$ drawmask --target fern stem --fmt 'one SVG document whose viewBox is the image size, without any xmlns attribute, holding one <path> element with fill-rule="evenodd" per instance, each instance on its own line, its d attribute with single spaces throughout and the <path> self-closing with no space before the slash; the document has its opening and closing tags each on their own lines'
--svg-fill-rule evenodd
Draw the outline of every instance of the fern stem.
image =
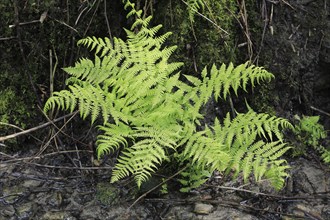
<svg viewBox="0 0 330 220">
<path fill-rule="evenodd" d="M 187 165 L 181 169 L 171 176 L 154 187 L 148 191 L 143 194 L 133 202 L 133 204 L 128 207 L 127 210 L 129 210 L 134 206 L 142 199 L 148 195 L 150 193 L 166 183 L 170 180 L 172 179 L 181 173 L 190 166 L 188 165 Z"/>
</svg>

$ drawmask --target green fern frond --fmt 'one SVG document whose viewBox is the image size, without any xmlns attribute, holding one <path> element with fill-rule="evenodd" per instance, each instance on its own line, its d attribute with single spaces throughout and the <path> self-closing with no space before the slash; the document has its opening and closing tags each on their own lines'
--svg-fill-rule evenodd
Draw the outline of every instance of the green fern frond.
<svg viewBox="0 0 330 220">
<path fill-rule="evenodd" d="M 190 22 L 194 22 L 194 17 L 196 13 L 202 9 L 203 11 L 205 6 L 205 5 L 203 1 L 204 0 L 188 0 L 185 2 L 188 7 L 187 8 Z"/>
<path fill-rule="evenodd" d="M 184 186 L 179 190 L 182 192 L 189 192 L 190 190 L 198 187 L 204 183 L 210 178 L 212 173 L 207 169 L 203 169 L 200 167 L 194 165 L 190 165 L 185 171 L 180 174 L 182 176 L 179 178 L 179 182 Z"/>
<path fill-rule="evenodd" d="M 289 169 L 290 168 L 285 160 L 275 160 L 277 161 L 273 161 L 268 167 L 266 172 L 265 173 L 265 178 L 271 181 L 271 182 L 275 189 L 279 190 L 280 189 L 284 186 L 286 178 L 290 175 L 287 173 L 287 169 Z"/>
<path fill-rule="evenodd" d="M 256 182 L 260 182 L 262 179 L 264 177 L 269 165 L 269 161 L 267 159 L 260 157 L 256 157 L 253 162 L 252 167 L 253 165 L 253 174 L 255 178 Z"/>
<path fill-rule="evenodd" d="M 209 138 L 213 138 L 213 144 L 212 141 L 205 142 L 199 137 L 195 138 L 201 141 L 203 143 L 208 143 L 208 145 L 223 144 L 222 151 L 227 153 L 230 159 L 225 165 L 228 174 L 231 170 L 235 170 L 235 176 L 242 172 L 244 180 L 247 180 L 250 175 L 254 174 L 257 181 L 266 176 L 266 171 L 264 170 L 270 166 L 274 168 L 274 172 L 281 170 L 280 167 L 276 167 L 276 163 L 283 154 L 291 148 L 282 143 L 281 140 L 272 142 L 265 142 L 259 139 L 262 138 L 271 137 L 273 132 L 281 129 L 281 125 L 290 125 L 283 119 L 277 118 L 264 114 L 257 114 L 250 108 L 248 112 L 244 114 L 240 113 L 233 119 L 231 119 L 229 113 L 227 115 L 224 119 L 222 124 L 216 119 L 214 126 L 211 130 L 215 132 L 205 132 Z M 194 151 L 187 156 L 202 155 L 204 155 L 193 149 L 188 151 Z M 271 182 L 277 185 L 279 180 L 272 177 Z M 270 126 L 273 129 L 269 129 Z"/>
<path fill-rule="evenodd" d="M 204 70 L 202 75 L 203 81 L 207 83 L 209 87 L 211 87 L 215 95 L 216 102 L 219 97 L 226 99 L 231 89 L 232 89 L 237 96 L 238 89 L 241 88 L 246 92 L 247 84 L 250 82 L 254 88 L 255 84 L 255 80 L 259 85 L 263 81 L 268 81 L 275 77 L 272 74 L 260 67 L 256 67 L 248 62 L 244 63 L 246 64 L 242 64 L 236 67 L 231 63 L 230 63 L 227 68 L 225 64 L 222 64 L 219 70 L 214 64 L 210 71 L 210 78 L 208 78 L 208 74 L 206 74 L 206 70 Z"/>
<path fill-rule="evenodd" d="M 232 119 L 229 112 L 223 120 L 215 119 L 214 126 L 201 129 L 204 117 L 201 110 L 211 97 L 226 99 L 231 92 L 238 94 L 239 89 L 247 91 L 247 84 L 255 85 L 271 80 L 274 76 L 262 68 L 246 63 L 235 67 L 231 62 L 227 67 L 224 63 L 219 69 L 214 65 L 210 69 L 204 68 L 201 74 L 201 78 L 185 75 L 186 83 L 180 80 L 180 68 L 183 64 L 178 62 L 170 64 L 169 60 L 177 46 L 163 47 L 171 32 L 158 36 L 161 25 L 149 27 L 151 17 L 142 18 L 142 11 L 135 11 L 135 5 L 128 0 L 123 0 L 129 16 L 135 16 L 135 21 L 130 30 L 126 30 L 127 37 L 126 41 L 113 37 L 113 42 L 107 38 L 88 37 L 79 41 L 79 45 L 86 47 L 95 53 L 94 61 L 82 58 L 72 67 L 63 68 L 71 76 L 66 82 L 68 88 L 59 92 L 54 92 L 45 104 L 44 111 L 56 108 L 73 111 L 78 108 L 82 118 L 91 117 L 92 124 L 100 117 L 104 124 L 98 127 L 101 132 L 97 141 L 97 157 L 117 151 L 121 151 L 110 180 L 114 182 L 133 174 L 138 186 L 148 179 L 160 166 L 164 161 L 171 157 L 179 162 L 190 163 L 197 169 L 195 176 L 203 177 L 203 181 L 197 181 L 195 185 L 190 180 L 190 186 L 196 186 L 204 181 L 205 174 L 210 174 L 215 170 L 229 172 L 234 171 L 236 175 L 241 174 L 246 181 L 253 173 L 257 181 L 267 177 L 278 188 L 283 185 L 288 165 L 280 157 L 290 148 L 284 144 L 281 131 L 292 126 L 287 120 L 261 113 L 256 113 L 248 106 L 248 113 L 239 113 Z M 190 0 L 189 4 L 197 10 L 204 6 L 202 0 Z"/>
<path fill-rule="evenodd" d="M 159 166 L 167 157 L 163 148 L 156 143 L 153 139 L 145 139 L 134 144 L 131 148 L 127 148 L 127 151 L 123 151 L 123 152 L 119 159 L 113 172 L 111 182 L 115 182 L 130 175 L 130 174 L 134 175 L 134 178 L 139 188 L 141 186 L 142 182 L 146 181 L 150 177 L 151 173 L 155 172 L 157 168 L 157 164 Z"/>
<path fill-rule="evenodd" d="M 231 155 L 224 150 L 224 145 L 211 137 L 205 136 L 209 132 L 204 131 L 202 132 L 197 132 L 191 136 L 186 144 L 185 149 L 182 155 L 187 160 L 191 159 L 192 163 L 197 165 L 195 166 L 201 166 L 203 170 L 207 167 L 211 168 L 211 172 L 216 169 L 222 171 L 226 168 L 231 159 Z"/>
<path fill-rule="evenodd" d="M 121 147 L 125 148 L 128 147 L 128 140 L 132 140 L 134 139 L 132 135 L 134 134 L 134 133 L 133 129 L 129 126 L 123 123 L 119 123 L 118 125 L 112 124 L 107 123 L 105 126 L 98 126 L 98 128 L 104 133 L 100 135 L 99 135 L 96 143 L 98 147 L 97 148 L 97 154 L 98 158 L 106 154 L 109 154 L 114 152 L 120 148 Z"/>
</svg>

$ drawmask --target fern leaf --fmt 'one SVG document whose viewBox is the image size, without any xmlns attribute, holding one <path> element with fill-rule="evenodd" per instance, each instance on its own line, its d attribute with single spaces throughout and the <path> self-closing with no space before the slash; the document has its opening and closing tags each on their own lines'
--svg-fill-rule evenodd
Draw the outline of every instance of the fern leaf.
<svg viewBox="0 0 330 220">
<path fill-rule="evenodd" d="M 142 183 L 148 179 L 152 173 L 156 171 L 158 165 L 166 158 L 164 150 L 161 147 L 151 140 L 146 139 L 135 144 L 130 148 L 126 151 L 124 151 L 122 156 L 118 160 L 118 162 L 114 170 L 112 175 L 111 182 L 115 182 L 132 174 L 133 174 L 137 184 L 139 188 Z"/>
<path fill-rule="evenodd" d="M 254 154 L 253 154 L 249 152 L 245 155 L 245 156 L 242 162 L 242 166 L 243 178 L 245 182 L 246 182 L 248 178 L 252 171 L 253 161 Z"/>
</svg>

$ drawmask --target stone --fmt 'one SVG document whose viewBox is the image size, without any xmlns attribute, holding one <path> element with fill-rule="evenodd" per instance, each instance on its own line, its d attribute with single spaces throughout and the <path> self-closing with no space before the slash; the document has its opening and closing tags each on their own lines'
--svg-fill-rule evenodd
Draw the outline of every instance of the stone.
<svg viewBox="0 0 330 220">
<path fill-rule="evenodd" d="M 324 171 L 320 169 L 313 166 L 312 162 L 310 162 L 306 160 L 302 160 L 300 162 L 301 164 L 300 168 L 294 171 L 294 190 L 302 191 L 302 192 L 311 194 L 318 193 L 322 193 L 328 191 L 328 188 L 330 184 L 325 175 L 324 176 Z"/>
<path fill-rule="evenodd" d="M 291 204 L 288 208 L 289 213 L 293 214 L 302 218 L 320 219 L 323 219 L 321 215 L 321 209 L 320 207 L 312 206 L 306 204 L 300 203 L 296 204 Z"/>
<path fill-rule="evenodd" d="M 120 192 L 118 188 L 114 187 L 112 184 L 105 182 L 100 182 L 102 183 L 98 183 L 96 187 L 96 197 L 98 201 L 100 201 L 101 204 L 106 206 L 107 205 L 113 205 L 117 204 L 120 196 Z"/>
<path fill-rule="evenodd" d="M 27 203 L 20 204 L 17 208 L 17 217 L 18 215 L 20 219 L 30 219 L 28 218 L 31 213 L 33 213 L 33 204 L 31 202 L 27 202 Z"/>
<path fill-rule="evenodd" d="M 0 213 L 1 213 L 2 216 L 7 217 L 11 217 L 15 214 L 15 210 L 14 206 L 10 205 L 3 207 Z"/>
<path fill-rule="evenodd" d="M 80 215 L 80 219 L 82 220 L 87 219 L 85 220 L 94 219 L 98 219 L 97 214 L 100 214 L 101 212 L 101 208 L 98 206 L 89 206 L 91 207 L 84 208 Z"/>
<path fill-rule="evenodd" d="M 53 207 L 60 207 L 63 201 L 62 196 L 63 195 L 59 192 L 56 192 L 52 194 L 48 199 L 47 203 Z"/>
<path fill-rule="evenodd" d="M 213 205 L 201 203 L 196 203 L 194 207 L 194 213 L 199 214 L 201 214 L 206 215 L 211 213 L 214 209 Z"/>
<path fill-rule="evenodd" d="M 41 181 L 37 180 L 25 180 L 23 184 L 24 187 L 29 188 L 35 188 L 41 185 L 42 183 Z"/>
<path fill-rule="evenodd" d="M 40 220 L 63 220 L 70 219 L 75 220 L 76 218 L 71 216 L 70 214 L 66 212 L 61 212 L 62 211 L 58 212 L 48 212 L 44 214 L 44 215 L 40 217 Z M 93 219 L 95 218 L 90 218 Z"/>
<path fill-rule="evenodd" d="M 214 220 L 212 219 L 221 220 L 229 220 L 227 219 L 236 220 L 258 220 L 260 219 L 256 217 L 245 212 L 232 208 L 222 207 L 224 206 L 219 205 L 217 209 L 213 212 L 206 216 L 203 216 L 197 219 L 206 220 Z"/>
</svg>

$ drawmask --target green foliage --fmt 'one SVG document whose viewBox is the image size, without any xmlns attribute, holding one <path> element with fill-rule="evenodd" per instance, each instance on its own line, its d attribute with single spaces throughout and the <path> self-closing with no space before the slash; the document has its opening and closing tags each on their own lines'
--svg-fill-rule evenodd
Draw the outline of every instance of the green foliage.
<svg viewBox="0 0 330 220">
<path fill-rule="evenodd" d="M 294 131 L 297 136 L 298 134 L 298 137 L 304 144 L 317 148 L 319 144 L 320 140 L 326 137 L 326 133 L 323 126 L 322 125 L 318 123 L 319 119 L 319 116 L 305 116 L 301 119 L 300 120 L 298 116 L 299 124 L 295 126 Z"/>
<path fill-rule="evenodd" d="M 26 120 L 30 115 L 30 111 L 21 96 L 18 96 L 16 90 L 10 87 L 7 87 L 7 88 L 1 91 L 0 89 L 0 122 L 6 123 L 13 124 L 20 127 L 21 128 L 25 128 L 27 124 L 26 125 L 27 120 Z M 4 135 L 7 130 L 8 126 L 7 128 L 2 128 L 0 134 Z"/>
<path fill-rule="evenodd" d="M 167 183 L 165 183 L 161 185 L 160 194 L 164 194 L 162 195 L 167 194 L 169 193 L 167 192 L 169 192 Z M 163 182 L 167 179 L 164 178 L 162 178 L 162 182 Z"/>
<path fill-rule="evenodd" d="M 106 206 L 111 205 L 117 205 L 120 201 L 120 192 L 118 188 L 107 182 L 101 182 L 96 185 L 96 199 L 100 201 L 101 204 Z"/>
<path fill-rule="evenodd" d="M 200 167 L 193 165 L 188 168 L 188 169 L 181 173 L 181 177 L 178 181 L 182 184 L 182 188 L 179 190 L 182 192 L 188 192 L 192 189 L 196 188 L 203 184 L 211 177 L 212 173 L 209 171 Z"/>
<path fill-rule="evenodd" d="M 200 78 L 184 75 L 186 80 L 182 81 L 178 70 L 183 64 L 178 62 L 170 63 L 169 59 L 176 47 L 163 45 L 171 33 L 166 33 L 159 36 L 157 34 L 161 26 L 149 27 L 150 17 L 142 20 L 140 11 L 134 11 L 134 5 L 127 3 L 125 7 L 133 7 L 127 15 L 134 15 L 136 19 L 130 30 L 125 30 L 127 34 L 126 42 L 116 37 L 113 42 L 106 38 L 89 37 L 81 40 L 77 43 L 95 51 L 95 57 L 94 62 L 84 58 L 79 60 L 74 66 L 63 69 L 72 76 L 67 80 L 68 89 L 57 92 L 46 102 L 44 110 L 48 111 L 57 107 L 72 111 L 78 106 L 82 118 L 90 116 L 93 123 L 100 116 L 104 123 L 98 126 L 102 133 L 98 137 L 97 146 L 98 157 L 120 150 L 120 155 L 112 174 L 111 182 L 115 182 L 132 174 L 139 187 L 160 167 L 162 163 L 171 159 L 181 164 L 192 164 L 191 173 L 196 173 L 196 178 L 192 175 L 187 187 L 196 187 L 206 179 L 198 180 L 197 176 L 206 177 L 214 171 L 229 172 L 234 170 L 237 175 L 242 173 L 246 181 L 252 173 L 258 181 L 265 177 L 269 179 L 277 189 L 281 188 L 287 175 L 286 171 L 288 167 L 285 160 L 279 159 L 289 148 L 282 141 L 281 129 L 292 127 L 286 120 L 265 114 L 259 114 L 249 108 L 247 113 L 237 113 L 237 117 L 231 118 L 228 113 L 223 121 L 216 119 L 214 126 L 196 129 L 203 119 L 201 109 L 213 95 L 217 98 L 225 99 L 233 91 L 236 95 L 239 88 L 246 91 L 248 83 L 255 85 L 272 79 L 273 75 L 262 68 L 246 63 L 236 67 L 232 64 L 222 65 L 219 69 L 214 64 L 210 69 L 204 68 Z"/>
<path fill-rule="evenodd" d="M 329 151 L 320 144 L 322 139 L 323 139 L 327 137 L 327 133 L 324 129 L 324 127 L 320 124 L 319 123 L 319 116 L 304 116 L 301 120 L 297 115 L 296 117 L 299 122 L 298 124 L 294 126 L 294 130 L 293 130 L 296 136 L 298 143 L 296 147 L 293 152 L 293 156 L 298 156 L 306 153 L 306 148 L 307 146 L 312 147 L 320 153 L 322 158 L 326 163 L 330 163 L 330 151 Z M 303 144 L 298 144 L 301 143 Z"/>
<path fill-rule="evenodd" d="M 183 61 L 185 65 L 181 72 L 192 74 L 197 74 L 206 66 L 210 66 L 214 63 L 219 66 L 222 63 L 236 62 L 236 48 L 238 33 L 237 13 L 238 9 L 236 1 L 228 0 L 217 1 L 209 0 L 202 0 L 204 7 L 200 6 L 198 10 L 204 17 L 198 15 L 189 7 L 181 1 L 175 3 L 170 1 L 159 1 L 156 6 L 157 13 L 155 13 L 153 18 L 156 22 L 164 24 L 165 31 L 170 31 L 174 34 L 168 39 L 170 43 L 178 46 L 178 49 L 171 59 Z M 194 22 L 191 22 L 190 14 L 194 13 Z M 197 5 L 199 1 L 194 1 Z M 185 0 L 186 4 L 189 1 Z"/>
<path fill-rule="evenodd" d="M 0 111 L 1 119 L 0 121 L 3 122 L 8 123 L 9 121 L 9 115 L 6 114 L 7 109 L 10 107 L 10 100 L 12 100 L 13 99 L 15 95 L 13 91 L 12 90 L 7 88 L 6 90 L 0 91 Z"/>
<path fill-rule="evenodd" d="M 202 11 L 205 7 L 205 2 L 204 4 L 203 0 L 187 0 L 187 2 L 185 2 L 187 5 L 188 12 L 190 21 L 193 22 L 194 22 L 194 18 L 195 14 L 201 10 L 202 8 Z"/>
</svg>

